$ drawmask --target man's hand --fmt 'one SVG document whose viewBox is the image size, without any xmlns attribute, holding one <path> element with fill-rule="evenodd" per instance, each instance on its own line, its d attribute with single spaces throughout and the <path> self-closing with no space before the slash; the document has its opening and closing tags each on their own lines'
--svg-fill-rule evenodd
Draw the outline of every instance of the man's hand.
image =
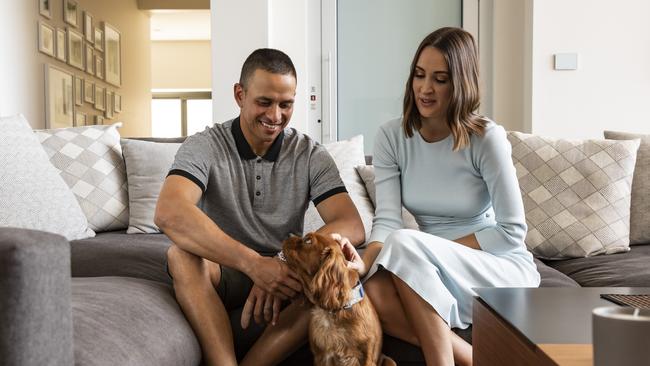
<svg viewBox="0 0 650 366">
<path fill-rule="evenodd" d="M 348 262 L 348 268 L 354 269 L 358 272 L 360 277 L 364 277 L 367 272 L 367 269 L 365 264 L 361 257 L 356 250 L 356 249 L 351 243 L 348 238 L 344 237 L 337 233 L 332 233 L 331 235 L 332 239 L 336 240 L 339 244 L 345 257 Z"/>
<path fill-rule="evenodd" d="M 301 292 L 302 288 L 300 283 L 296 274 L 288 268 L 286 264 L 280 262 L 278 259 L 266 257 L 260 257 L 252 266 L 248 274 L 255 284 L 263 290 L 283 300 L 293 298 L 297 293 Z"/>
<path fill-rule="evenodd" d="M 281 307 L 281 300 L 276 296 L 274 296 L 266 292 L 256 285 L 254 285 L 251 290 L 244 306 L 241 318 L 241 325 L 243 329 L 246 329 L 250 324 L 251 315 L 253 315 L 254 319 L 257 324 L 262 324 L 263 322 L 270 323 L 273 325 L 278 321 Z"/>
</svg>

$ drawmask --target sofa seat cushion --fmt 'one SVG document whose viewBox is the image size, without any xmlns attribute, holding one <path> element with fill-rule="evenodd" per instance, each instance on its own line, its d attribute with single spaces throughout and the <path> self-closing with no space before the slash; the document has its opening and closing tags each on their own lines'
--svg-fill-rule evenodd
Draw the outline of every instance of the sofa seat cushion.
<svg viewBox="0 0 650 366">
<path fill-rule="evenodd" d="M 580 285 L 574 280 L 563 273 L 551 267 L 550 267 L 540 260 L 534 257 L 534 261 L 540 274 L 541 280 L 539 287 L 580 287 Z"/>
<path fill-rule="evenodd" d="M 545 261 L 547 265 L 569 276 L 582 286 L 589 287 L 650 287 L 650 271 L 648 265 L 650 262 L 650 242 L 649 244 L 632 246 L 630 252 L 604 256 L 598 256 L 558 261 Z"/>
<path fill-rule="evenodd" d="M 93 278 L 73 278 L 72 283 L 72 307 L 74 334 L 74 352 L 75 364 L 88 366 L 119 365 L 155 366 L 168 365 L 198 365 L 201 359 L 200 347 L 190 327 L 175 300 L 170 286 L 153 281 L 132 278 L 112 277 L 97 277 Z"/>
<path fill-rule="evenodd" d="M 123 231 L 99 233 L 95 238 L 71 241 L 71 257 L 72 277 L 120 276 L 139 278 L 171 284 L 171 280 L 166 271 L 166 252 L 171 243 L 170 239 L 165 234 L 152 234 L 128 235 Z"/>
</svg>

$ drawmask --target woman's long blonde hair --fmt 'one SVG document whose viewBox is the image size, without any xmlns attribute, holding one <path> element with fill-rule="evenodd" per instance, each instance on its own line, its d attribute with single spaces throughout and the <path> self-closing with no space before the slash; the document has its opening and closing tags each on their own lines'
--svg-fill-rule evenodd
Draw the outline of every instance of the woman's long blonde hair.
<svg viewBox="0 0 650 366">
<path fill-rule="evenodd" d="M 444 56 L 449 69 L 452 91 L 447 113 L 447 122 L 454 139 L 454 152 L 470 145 L 470 136 L 474 134 L 483 135 L 487 119 L 476 113 L 480 104 L 479 75 L 477 50 L 473 35 L 459 28 L 445 27 L 437 30 L 427 36 L 419 45 L 411 64 L 409 77 L 407 81 L 403 105 L 403 119 L 402 124 L 407 138 L 413 137 L 414 130 L 418 130 L 422 127 L 421 117 L 415 103 L 415 96 L 413 90 L 413 81 L 416 65 L 421 53 L 425 47 L 433 47 L 440 51 Z"/>
</svg>

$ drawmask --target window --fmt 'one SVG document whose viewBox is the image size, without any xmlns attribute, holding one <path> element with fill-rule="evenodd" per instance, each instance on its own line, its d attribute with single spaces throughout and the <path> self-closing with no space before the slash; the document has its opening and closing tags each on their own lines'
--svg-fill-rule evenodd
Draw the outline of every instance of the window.
<svg viewBox="0 0 650 366">
<path fill-rule="evenodd" d="M 206 126 L 212 126 L 212 107 L 211 92 L 154 92 L 152 102 L 152 136 L 157 137 L 171 137 L 188 136 L 204 130 Z"/>
</svg>

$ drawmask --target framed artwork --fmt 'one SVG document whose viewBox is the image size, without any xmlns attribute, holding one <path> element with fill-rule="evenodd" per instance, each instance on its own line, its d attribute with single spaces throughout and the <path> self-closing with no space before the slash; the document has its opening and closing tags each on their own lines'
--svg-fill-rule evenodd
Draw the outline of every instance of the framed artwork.
<svg viewBox="0 0 650 366">
<path fill-rule="evenodd" d="M 67 38 L 68 58 L 68 62 L 71 66 L 84 70 L 84 59 L 83 40 L 83 36 L 79 33 L 72 29 L 67 28 Z"/>
<path fill-rule="evenodd" d="M 89 13 L 86 11 L 84 11 L 84 34 L 85 38 L 88 43 L 92 44 L 94 43 L 93 20 L 93 16 Z"/>
<path fill-rule="evenodd" d="M 79 106 L 83 105 L 83 79 L 77 76 L 74 76 L 74 95 L 75 105 Z"/>
<path fill-rule="evenodd" d="M 94 123 L 98 125 L 100 125 L 104 123 L 104 117 L 99 115 L 95 115 L 94 118 Z"/>
<path fill-rule="evenodd" d="M 65 30 L 61 29 L 62 28 L 57 28 L 56 31 L 56 58 L 64 62 L 66 62 L 66 35 Z"/>
<path fill-rule="evenodd" d="M 46 120 L 46 129 L 72 127 L 73 123 L 74 102 L 73 97 L 73 74 L 46 63 L 45 68 L 45 90 Z"/>
<path fill-rule="evenodd" d="M 94 75 L 94 50 L 92 45 L 86 43 L 85 48 L 85 54 L 86 72 L 89 74 Z"/>
<path fill-rule="evenodd" d="M 100 79 L 104 79 L 104 73 L 103 75 L 104 67 L 104 63 L 103 59 L 99 55 L 95 55 L 95 73 L 96 77 Z"/>
<path fill-rule="evenodd" d="M 77 126 L 85 126 L 87 123 L 87 117 L 86 113 L 80 112 L 81 111 L 76 111 L 75 114 L 75 118 L 74 125 Z"/>
<path fill-rule="evenodd" d="M 100 51 L 103 51 L 104 37 L 104 32 L 99 27 L 95 27 L 94 30 L 94 40 L 95 48 Z"/>
<path fill-rule="evenodd" d="M 106 94 L 105 116 L 107 119 L 111 119 L 114 117 L 113 112 L 113 102 L 114 92 L 107 91 Z"/>
<path fill-rule="evenodd" d="M 39 51 L 50 56 L 54 57 L 55 55 L 54 37 L 55 31 L 53 27 L 43 22 L 39 21 L 38 24 L 38 47 Z"/>
<path fill-rule="evenodd" d="M 89 80 L 85 80 L 84 85 L 84 101 L 91 104 L 94 104 L 94 86 L 96 85 Z"/>
<path fill-rule="evenodd" d="M 114 95 L 114 101 L 113 105 L 114 109 L 114 112 L 119 113 L 122 111 L 122 100 L 121 95 L 120 95 L 116 93 Z"/>
<path fill-rule="evenodd" d="M 51 19 L 51 15 L 50 0 L 39 0 L 39 14 L 49 19 Z"/>
<path fill-rule="evenodd" d="M 104 21 L 104 43 L 105 71 L 104 76 L 106 81 L 111 84 L 117 86 L 121 86 L 121 34 L 112 26 Z"/>
<path fill-rule="evenodd" d="M 94 108 L 101 111 L 105 111 L 106 107 L 105 100 L 105 93 L 106 91 L 104 87 L 100 87 L 100 86 L 96 84 L 94 94 L 95 101 Z"/>
<path fill-rule="evenodd" d="M 65 22 L 75 27 L 79 26 L 78 25 L 78 5 L 76 1 L 72 0 L 63 0 L 63 17 Z"/>
</svg>

